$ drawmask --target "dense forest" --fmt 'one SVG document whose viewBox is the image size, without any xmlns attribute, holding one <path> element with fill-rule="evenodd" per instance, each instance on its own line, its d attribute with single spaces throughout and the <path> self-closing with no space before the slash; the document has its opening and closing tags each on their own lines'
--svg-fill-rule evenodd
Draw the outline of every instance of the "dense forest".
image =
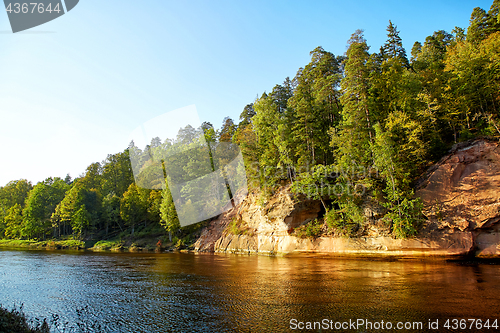
<svg viewBox="0 0 500 333">
<path fill-rule="evenodd" d="M 348 235 L 366 221 L 361 207 L 372 201 L 383 207 L 385 220 L 395 237 L 407 237 L 417 233 L 422 206 L 414 194 L 414 181 L 455 143 L 480 136 L 500 136 L 500 0 L 495 0 L 488 11 L 478 8 L 473 9 L 468 29 L 456 27 L 450 32 L 440 30 L 427 37 L 423 43 L 415 42 L 409 56 L 404 48 L 396 25 L 390 21 L 387 30 L 387 39 L 378 52 L 371 52 L 361 30 L 353 32 L 344 55 L 335 55 L 319 47 L 311 51 L 311 62 L 299 69 L 293 79 L 288 79 L 243 108 L 238 124 L 227 116 L 218 131 L 209 123 L 204 123 L 201 129 L 209 148 L 225 141 L 238 145 L 243 153 L 249 190 L 259 189 L 263 206 L 280 186 L 291 184 L 294 193 L 321 201 L 326 211 L 325 223 Z M 152 155 L 155 151 L 184 142 L 192 129 L 181 129 L 175 142 L 155 138 L 143 151 L 132 144 L 122 152 L 107 157 L 103 162 L 90 164 L 83 175 L 75 179 L 49 178 L 35 185 L 26 180 L 12 181 L 0 189 L 0 238 L 16 239 L 81 238 L 105 239 L 117 231 L 134 233 L 135 226 L 161 225 L 170 233 L 178 232 L 180 227 L 172 196 L 168 187 L 160 183 L 147 188 L 135 181 L 130 156 Z"/>
</svg>

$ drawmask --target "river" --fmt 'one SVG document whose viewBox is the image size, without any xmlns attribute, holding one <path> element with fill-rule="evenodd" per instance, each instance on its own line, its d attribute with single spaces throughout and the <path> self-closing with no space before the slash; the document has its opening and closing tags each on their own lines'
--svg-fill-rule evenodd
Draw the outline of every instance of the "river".
<svg viewBox="0 0 500 333">
<path fill-rule="evenodd" d="M 291 331 L 295 328 L 314 328 L 314 321 L 321 323 L 323 331 L 335 331 L 335 325 L 343 331 L 363 332 L 375 330 L 374 325 L 395 325 L 422 322 L 424 332 L 431 323 L 437 324 L 440 332 L 445 330 L 446 319 L 464 319 L 500 320 L 500 265 L 491 263 L 424 261 L 395 261 L 309 257 L 280 257 L 173 253 L 155 254 L 30 251 L 0 250 L 0 303 L 9 309 L 15 304 L 24 304 L 24 312 L 32 318 L 50 318 L 52 314 L 59 314 L 61 323 L 68 322 L 67 327 L 79 323 L 100 325 L 103 332 L 272 332 Z M 454 332 L 471 331 L 468 322 L 466 330 L 457 328 Z M 483 332 L 495 332 L 494 328 L 483 328 Z M 355 321 L 361 325 L 345 327 Z M 423 331 L 413 328 L 405 331 Z"/>
</svg>

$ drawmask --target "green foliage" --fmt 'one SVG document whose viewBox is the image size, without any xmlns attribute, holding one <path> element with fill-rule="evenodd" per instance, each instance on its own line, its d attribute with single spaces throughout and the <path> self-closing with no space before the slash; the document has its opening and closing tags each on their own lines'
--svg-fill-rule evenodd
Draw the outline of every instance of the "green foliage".
<svg viewBox="0 0 500 333">
<path fill-rule="evenodd" d="M 180 228 L 180 224 L 174 202 L 170 191 L 168 187 L 168 182 L 166 182 L 166 188 L 162 192 L 162 199 L 160 207 L 160 214 L 161 218 L 160 223 L 165 229 L 170 234 L 177 232 Z"/>
<path fill-rule="evenodd" d="M 257 136 L 257 146 L 259 158 L 259 166 L 261 170 L 259 182 L 267 188 L 273 189 L 278 184 L 280 177 L 276 173 L 276 168 L 279 163 L 279 149 L 276 145 L 275 139 L 280 121 L 280 116 L 278 112 L 278 106 L 272 96 L 272 95 L 263 94 L 261 98 L 254 103 L 254 107 L 256 114 L 252 119 L 254 128 Z"/>
<path fill-rule="evenodd" d="M 305 195 L 306 197 L 321 201 L 324 208 L 326 211 L 328 209 L 323 200 L 324 197 L 330 197 L 336 194 L 334 191 L 335 187 L 335 183 L 333 181 L 332 175 L 334 171 L 332 166 L 317 165 L 312 168 L 310 172 L 304 172 L 298 175 L 294 183 L 292 184 L 291 189 L 292 193 Z"/>
<path fill-rule="evenodd" d="M 339 204 L 339 209 L 334 209 L 328 210 L 325 216 L 325 221 L 330 231 L 333 231 L 337 234 L 344 236 L 353 236 L 358 229 L 364 224 L 364 217 L 362 211 L 358 205 L 351 201 L 347 201 Z"/>
<path fill-rule="evenodd" d="M 230 233 L 235 235 L 239 235 L 243 233 L 243 230 L 239 228 L 240 221 L 239 221 L 235 218 L 233 218 L 229 224 L 228 227 L 228 229 Z"/>
<path fill-rule="evenodd" d="M 5 231 L 5 237 L 11 239 L 20 239 L 22 235 L 22 224 L 23 220 L 22 213 L 22 208 L 20 204 L 17 203 L 9 209 L 4 219 L 6 224 Z"/>
<path fill-rule="evenodd" d="M 294 230 L 294 234 L 296 237 L 305 238 L 316 238 L 322 235 L 323 223 L 317 219 L 314 220 L 309 222 L 299 227 Z"/>
<path fill-rule="evenodd" d="M 41 322 L 37 320 L 33 322 L 28 319 L 24 313 L 21 306 L 19 309 L 15 307 L 10 311 L 0 306 L 0 329 L 2 332 L 17 333 L 50 333 L 50 329 L 48 324 L 45 319 Z"/>
<path fill-rule="evenodd" d="M 162 200 L 162 191 L 152 190 L 149 195 L 148 199 L 147 200 L 147 216 L 148 220 L 154 222 L 159 223 L 161 219 L 160 213 L 160 209 Z"/>
<path fill-rule="evenodd" d="M 77 237 L 82 237 L 88 231 L 92 231 L 92 227 L 96 225 L 101 217 L 101 211 L 102 201 L 99 193 L 95 188 L 88 189 L 88 182 L 79 179 L 67 193 L 62 201 L 57 206 L 51 217 L 52 226 L 57 229 L 58 236 L 64 235 L 72 233 Z M 71 226 L 71 232 L 67 229 Z"/>
<path fill-rule="evenodd" d="M 448 51 L 446 62 L 446 71 L 450 74 L 449 87 L 447 94 L 449 107 L 455 116 L 453 122 L 459 131 L 469 131 L 474 128 L 474 122 L 484 128 L 484 134 L 496 135 L 500 134 L 500 92 L 498 88 L 500 84 L 500 72 L 498 64 L 500 63 L 500 32 L 494 32 L 478 43 L 459 43 Z"/>
<path fill-rule="evenodd" d="M 120 197 L 126 192 L 128 188 L 134 181 L 130 158 L 129 150 L 128 149 L 123 152 L 116 154 L 109 154 L 104 162 L 102 169 L 102 187 L 103 195 L 113 194 Z"/>
<path fill-rule="evenodd" d="M 31 183 L 24 179 L 20 180 L 12 181 L 3 187 L 0 187 L 0 238 L 5 237 L 11 238 L 12 237 L 19 237 L 19 234 L 21 226 L 19 218 L 15 220 L 16 225 L 13 225 L 13 212 L 9 210 L 16 205 L 22 209 L 24 209 L 24 205 L 29 193 L 33 187 Z M 8 224 L 10 223 L 10 235 L 4 234 L 7 232 Z M 10 214 L 10 222 L 6 222 L 5 217 Z M 12 234 L 13 228 L 19 230 L 13 233 Z"/>
<path fill-rule="evenodd" d="M 379 173 L 385 184 L 384 192 L 386 201 L 384 204 L 389 211 L 385 218 L 392 223 L 392 231 L 396 237 L 404 238 L 410 236 L 415 235 L 417 231 L 417 223 L 422 207 L 420 200 L 413 198 L 414 194 L 411 186 L 410 169 L 401 162 L 403 154 L 395 149 L 395 143 L 391 138 L 389 133 L 382 130 L 380 124 L 376 124 L 375 128 L 376 134 L 376 138 L 373 147 L 375 165 L 379 171 Z"/>
<path fill-rule="evenodd" d="M 339 86 L 342 76 L 341 67 L 342 57 L 336 57 L 331 53 L 326 51 L 319 46 L 309 54 L 311 54 L 311 62 L 298 72 L 295 78 L 296 86 L 289 100 L 289 106 L 293 112 L 287 124 L 291 129 L 291 146 L 293 143 L 294 158 L 297 162 L 297 167 L 303 167 L 309 164 L 324 164 L 332 162 L 333 156 L 328 144 L 328 129 L 339 124 L 341 109 Z"/>
<path fill-rule="evenodd" d="M 219 142 L 231 142 L 237 126 L 234 122 L 230 117 L 225 117 L 227 118 L 224 118 L 222 126 L 219 133 Z"/>
<path fill-rule="evenodd" d="M 57 205 L 64 197 L 65 194 L 69 187 L 61 178 L 47 178 L 46 180 L 37 184 L 30 192 L 26 200 L 25 207 L 23 211 L 23 221 L 22 236 L 29 239 L 44 238 L 50 233 L 52 227 L 50 218 L 54 212 Z"/>
<path fill-rule="evenodd" d="M 364 168 L 370 165 L 371 159 L 370 143 L 373 136 L 372 131 L 373 115 L 370 111 L 369 104 L 369 69 L 367 65 L 369 57 L 367 44 L 362 31 L 358 30 L 351 36 L 344 66 L 345 75 L 341 83 L 343 93 L 341 99 L 343 106 L 341 115 L 342 121 L 337 129 L 333 127 L 330 132 L 332 138 L 331 145 L 334 149 L 336 153 L 336 162 L 338 170 L 349 170 L 356 167 Z M 351 176 L 351 173 L 345 173 L 344 181 L 348 183 L 356 183 L 357 179 Z"/>
<path fill-rule="evenodd" d="M 409 62 L 397 26 L 389 21 L 386 41 L 378 53 L 371 53 L 361 30 L 356 30 L 349 40 L 346 55 L 336 56 L 320 47 L 312 49 L 310 62 L 298 70 L 293 80 L 288 79 L 243 108 L 238 125 L 226 116 L 219 131 L 206 121 L 199 129 L 188 126 L 181 128 L 176 138 L 163 141 L 157 137 L 141 150 L 132 142 L 123 152 L 109 156 L 101 163 L 92 163 L 81 177 L 72 181 L 68 174 L 65 180 L 50 178 L 33 186 L 26 180 L 13 181 L 0 188 L 0 238 L 43 239 L 50 236 L 91 238 L 105 235 L 129 237 L 128 233 L 144 223 L 140 234 L 158 227 L 188 243 L 184 234 L 196 231 L 201 225 L 181 229 L 175 205 L 182 203 L 180 215 L 192 213 L 199 197 L 212 191 L 211 186 L 198 186 L 194 182 L 182 190 L 183 198 L 175 203 L 168 187 L 164 188 L 165 176 L 174 184 L 184 183 L 216 171 L 220 163 L 232 160 L 227 143 L 236 143 L 242 151 L 249 190 L 260 191 L 259 202 L 263 208 L 281 186 L 292 183 L 292 192 L 322 202 L 327 226 L 337 234 L 354 235 L 366 222 L 363 204 L 375 202 L 385 207 L 385 218 L 395 237 L 409 237 L 418 231 L 422 205 L 413 193 L 414 182 L 428 165 L 438 160 L 454 143 L 483 135 L 500 136 L 500 0 L 494 0 L 489 10 L 474 8 L 468 28 L 455 27 L 451 33 L 439 29 L 422 42 L 414 42 Z M 244 224 L 232 221 L 229 230 L 239 234 L 250 232 Z M 317 225 L 312 223 L 303 231 L 312 235 Z M 326 206 L 325 199 L 333 201 L 333 207 Z M 132 169 L 139 175 L 135 184 Z M 230 178 L 227 173 L 222 175 L 226 181 Z"/>
<path fill-rule="evenodd" d="M 255 234 L 255 230 L 251 228 L 249 228 L 248 224 L 244 221 L 233 218 L 230 222 L 227 228 L 228 232 L 232 234 L 237 235 L 241 235 L 254 236 Z"/>
<path fill-rule="evenodd" d="M 132 227 L 132 234 L 134 233 L 134 229 L 135 225 L 141 222 L 145 219 L 147 212 L 147 202 L 148 194 L 147 190 L 142 189 L 138 187 L 135 183 L 132 183 L 124 194 L 120 202 L 120 215 L 124 222 L 128 225 Z"/>
</svg>

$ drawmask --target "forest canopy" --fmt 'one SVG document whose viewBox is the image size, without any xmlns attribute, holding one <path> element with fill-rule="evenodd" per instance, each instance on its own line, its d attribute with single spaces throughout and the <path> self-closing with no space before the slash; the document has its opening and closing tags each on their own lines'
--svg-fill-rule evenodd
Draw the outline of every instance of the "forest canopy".
<svg viewBox="0 0 500 333">
<path fill-rule="evenodd" d="M 347 52 L 337 56 L 319 47 L 310 52 L 311 61 L 298 70 L 294 78 L 288 78 L 244 107 L 238 122 L 226 117 L 217 131 L 211 123 L 203 123 L 200 130 L 210 148 L 222 142 L 237 143 L 243 155 L 249 190 L 259 190 L 262 205 L 283 185 L 290 185 L 294 194 L 320 200 L 325 210 L 325 222 L 341 233 L 351 234 L 368 221 L 362 209 L 368 202 L 381 206 L 383 218 L 395 237 L 408 237 L 417 234 L 422 207 L 413 190 L 417 178 L 455 143 L 480 136 L 500 136 L 500 0 L 494 0 L 489 10 L 474 8 L 467 28 L 456 27 L 450 32 L 439 29 L 422 42 L 415 42 L 409 55 L 405 49 L 395 22 L 388 21 L 386 42 L 376 51 L 371 50 L 362 30 L 355 31 L 347 42 Z M 106 238 L 113 232 L 129 229 L 133 234 L 135 225 L 162 225 L 170 233 L 176 233 L 180 227 L 173 199 L 166 182 L 145 189 L 134 178 L 130 155 L 146 158 L 162 147 L 183 142 L 195 129 L 181 129 L 175 142 L 156 138 L 141 150 L 132 144 L 122 152 L 109 155 L 103 162 L 90 164 L 83 175 L 75 179 L 48 178 L 34 185 L 26 180 L 15 180 L 0 188 L 0 238 L 16 239 L 77 238 Z M 199 171 L 186 154 L 182 162 L 187 176 Z"/>
</svg>

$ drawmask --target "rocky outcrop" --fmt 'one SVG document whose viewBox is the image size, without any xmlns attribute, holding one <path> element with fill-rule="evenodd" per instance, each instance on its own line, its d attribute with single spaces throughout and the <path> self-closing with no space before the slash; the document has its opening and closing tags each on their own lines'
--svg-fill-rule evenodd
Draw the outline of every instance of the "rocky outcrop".
<svg viewBox="0 0 500 333">
<path fill-rule="evenodd" d="M 432 229 L 441 230 L 459 231 L 471 234 L 474 244 L 474 251 L 477 256 L 483 257 L 500 256 L 500 236 L 499 232 L 500 210 L 500 147 L 498 142 L 480 139 L 459 144 L 452 149 L 451 153 L 444 157 L 440 162 L 430 169 L 426 178 L 420 185 L 417 194 L 421 197 L 424 204 L 424 215 L 428 218 L 427 226 Z"/>
<path fill-rule="evenodd" d="M 302 238 L 294 236 L 295 229 L 322 215 L 321 202 L 294 197 L 287 187 L 282 188 L 265 206 L 258 203 L 259 193 L 250 193 L 242 203 L 212 221 L 195 244 L 196 251 L 273 254 L 313 253 L 348 255 L 434 256 L 445 257 L 465 256 L 473 254 L 483 257 L 500 257 L 500 151 L 498 142 L 483 140 L 476 140 L 456 145 L 447 156 L 429 170 L 418 186 L 417 195 L 421 197 L 424 204 L 424 215 L 428 218 L 418 237 L 407 239 L 396 239 L 391 237 L 383 227 L 379 227 L 371 217 L 375 216 L 376 207 L 366 208 L 368 223 L 361 237 L 351 238 L 328 236 L 313 238 Z"/>
</svg>

